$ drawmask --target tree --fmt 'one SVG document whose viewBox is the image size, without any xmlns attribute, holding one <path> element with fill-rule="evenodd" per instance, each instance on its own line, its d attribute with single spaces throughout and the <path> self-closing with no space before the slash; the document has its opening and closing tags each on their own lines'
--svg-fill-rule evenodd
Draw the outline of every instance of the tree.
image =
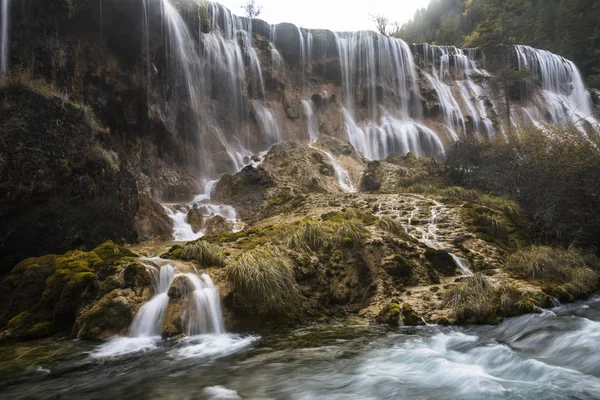
<svg viewBox="0 0 600 400">
<path fill-rule="evenodd" d="M 370 16 L 372 21 L 375 23 L 377 31 L 381 34 L 387 36 L 388 34 L 388 27 L 390 23 L 389 19 L 385 16 L 381 14 L 371 14 Z"/>
<path fill-rule="evenodd" d="M 259 16 L 263 8 L 262 6 L 258 5 L 257 5 L 255 0 L 249 0 L 248 2 L 241 6 L 241 7 L 244 11 L 247 17 L 251 19 L 256 18 Z"/>
</svg>

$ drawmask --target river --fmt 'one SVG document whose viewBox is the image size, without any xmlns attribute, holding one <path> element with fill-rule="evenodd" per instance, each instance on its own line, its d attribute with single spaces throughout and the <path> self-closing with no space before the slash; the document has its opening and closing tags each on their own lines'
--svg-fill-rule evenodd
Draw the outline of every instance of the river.
<svg viewBox="0 0 600 400">
<path fill-rule="evenodd" d="M 38 341 L 4 346 L 0 349 L 0 391 L 3 399 L 68 398 L 105 399 L 159 399 L 166 398 L 191 399 L 514 399 L 600 399 L 600 299 L 556 308 L 538 314 L 509 319 L 497 326 L 459 328 L 431 326 L 395 329 L 352 321 L 313 326 L 286 333 L 261 337 L 231 334 L 199 336 L 177 341 L 165 341 L 153 338 L 121 338 L 101 345 L 71 340 Z"/>
</svg>

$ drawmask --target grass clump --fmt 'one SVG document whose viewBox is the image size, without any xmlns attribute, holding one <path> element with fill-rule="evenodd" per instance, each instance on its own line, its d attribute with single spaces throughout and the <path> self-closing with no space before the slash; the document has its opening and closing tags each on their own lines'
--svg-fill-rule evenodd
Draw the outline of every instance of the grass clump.
<svg viewBox="0 0 600 400">
<path fill-rule="evenodd" d="M 508 233 L 509 229 L 501 217 L 496 214 L 492 212 L 490 213 L 486 212 L 478 215 L 474 220 L 475 224 L 479 227 L 482 232 L 496 239 L 505 239 L 508 237 Z"/>
<path fill-rule="evenodd" d="M 356 220 L 343 221 L 345 222 L 340 223 L 334 228 L 336 232 L 336 236 L 335 240 L 337 244 L 343 247 L 353 247 L 363 242 L 367 238 L 368 234 L 362 223 Z"/>
<path fill-rule="evenodd" d="M 281 252 L 273 246 L 265 245 L 249 251 L 241 255 L 236 262 L 228 267 L 227 276 L 235 292 L 240 298 L 240 303 L 251 313 L 261 314 L 278 313 L 294 314 L 300 306 L 300 294 L 293 271 Z"/>
<path fill-rule="evenodd" d="M 334 233 L 329 223 L 318 221 L 311 218 L 307 218 L 301 222 L 297 229 L 290 236 L 287 244 L 289 248 L 299 251 L 312 252 L 317 252 L 325 250 L 331 247 L 333 243 Z"/>
<path fill-rule="evenodd" d="M 223 267 L 225 264 L 224 260 L 225 256 L 221 249 L 218 246 L 202 240 L 199 241 L 188 243 L 181 252 L 180 259 L 197 261 L 202 267 Z"/>
<path fill-rule="evenodd" d="M 600 274 L 595 270 L 600 265 L 600 261 L 596 257 L 583 254 L 580 250 L 574 248 L 560 249 L 543 246 L 532 246 L 531 248 L 516 253 L 510 256 L 506 263 L 507 269 L 519 278 L 535 280 L 543 284 L 543 291 L 549 295 L 557 298 L 562 301 L 570 301 L 587 296 L 599 287 Z"/>
<path fill-rule="evenodd" d="M 495 284 L 487 277 L 480 274 L 475 275 L 464 278 L 461 283 L 448 293 L 446 298 L 448 306 L 453 309 L 455 321 L 460 324 L 496 324 L 500 322 L 502 317 L 513 316 L 523 312 L 529 312 L 534 311 L 535 307 L 532 301 L 523 302 L 523 296 L 516 289 L 510 288 L 500 284 Z M 532 305 L 528 309 L 523 306 L 528 304 Z"/>
</svg>

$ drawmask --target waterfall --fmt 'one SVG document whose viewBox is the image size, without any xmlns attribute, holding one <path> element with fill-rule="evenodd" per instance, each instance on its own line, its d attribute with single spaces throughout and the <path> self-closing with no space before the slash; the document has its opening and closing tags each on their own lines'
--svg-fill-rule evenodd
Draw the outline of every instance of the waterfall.
<svg viewBox="0 0 600 400">
<path fill-rule="evenodd" d="M 533 107 L 524 108 L 524 114 L 529 118 L 531 123 L 539 126 L 544 123 L 563 124 L 571 121 L 581 128 L 584 122 L 589 123 L 596 131 L 600 132 L 599 121 L 593 117 L 593 106 L 591 95 L 586 90 L 580 73 L 574 63 L 562 57 L 544 50 L 535 49 L 528 46 L 516 45 L 515 49 L 517 53 L 519 70 L 529 70 L 531 75 L 524 84 L 525 97 L 532 98 Z M 537 85 L 541 85 L 541 90 L 534 91 Z"/>
<path fill-rule="evenodd" d="M 472 271 L 468 268 L 467 263 L 467 261 L 459 257 L 452 253 L 448 253 L 452 258 L 459 269 L 463 275 L 468 276 L 469 276 L 473 275 Z"/>
<path fill-rule="evenodd" d="M 438 96 L 441 111 L 445 118 L 445 127 L 454 139 L 458 138 L 459 134 L 467 134 L 466 118 L 462 110 L 467 111 L 472 120 L 474 132 L 478 134 L 484 133 L 490 135 L 494 133 L 493 123 L 489 120 L 483 99 L 486 95 L 485 88 L 475 83 L 470 76 L 474 73 L 488 75 L 485 71 L 477 68 L 475 60 L 476 49 L 463 50 L 452 46 L 436 46 L 428 44 L 423 44 L 423 60 L 422 71 Z M 451 70 L 451 60 L 454 61 L 454 71 Z"/>
<path fill-rule="evenodd" d="M 314 143 L 317 141 L 320 134 L 319 131 L 318 122 L 314 112 L 314 104 L 312 100 L 302 100 L 304 110 L 307 121 L 309 137 L 309 147 L 310 147 L 326 155 L 327 156 L 335 171 L 338 179 L 338 184 L 345 192 L 356 192 L 356 189 L 346 169 L 344 169 L 335 157 L 328 152 L 322 149 L 314 147 Z"/>
<path fill-rule="evenodd" d="M 435 132 L 419 122 L 422 116 L 416 66 L 408 45 L 404 41 L 370 32 L 356 32 L 335 34 L 339 56 L 344 94 L 344 107 L 343 114 L 348 141 L 369 159 L 384 159 L 392 154 L 404 154 L 411 152 L 418 156 L 436 156 L 443 152 L 442 142 Z M 357 121 L 356 105 L 359 101 L 367 106 L 366 119 Z"/>
<path fill-rule="evenodd" d="M 0 19 L 0 74 L 7 72 L 10 66 L 9 60 L 10 52 L 10 43 L 9 39 L 10 29 L 10 20 L 9 16 L 10 10 L 10 0 L 0 0 L 0 10 L 1 14 Z"/>
<path fill-rule="evenodd" d="M 148 267 L 153 281 L 154 296 L 148 302 L 143 305 L 136 315 L 132 324 L 130 337 L 148 337 L 160 335 L 165 314 L 169 302 L 168 291 L 170 286 L 175 276 L 176 271 L 174 267 L 170 265 L 163 265 L 158 272 L 154 267 Z"/>
<path fill-rule="evenodd" d="M 188 336 L 203 334 L 221 334 L 225 332 L 221 308 L 218 288 L 214 285 L 211 279 L 207 274 L 203 274 L 199 277 L 194 274 L 185 274 L 194 288 L 192 305 L 186 312 L 184 316 L 185 331 Z"/>
</svg>

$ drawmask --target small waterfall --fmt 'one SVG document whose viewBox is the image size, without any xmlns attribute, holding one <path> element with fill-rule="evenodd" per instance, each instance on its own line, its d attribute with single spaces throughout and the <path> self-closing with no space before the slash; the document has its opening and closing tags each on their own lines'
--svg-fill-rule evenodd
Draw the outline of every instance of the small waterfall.
<svg viewBox="0 0 600 400">
<path fill-rule="evenodd" d="M 468 276 L 469 276 L 473 275 L 472 271 L 468 268 L 467 263 L 467 261 L 461 258 L 452 253 L 448 253 L 452 258 L 459 269 L 463 275 Z"/>
<path fill-rule="evenodd" d="M 193 273 L 189 273 L 181 275 L 186 277 L 193 288 L 192 299 L 184 313 L 183 317 L 186 335 L 190 336 L 202 334 L 221 334 L 225 332 L 218 289 L 208 275 L 204 273 L 200 276 Z M 160 335 L 165 315 L 169 302 L 168 291 L 177 274 L 177 269 L 168 264 L 163 266 L 158 270 L 152 266 L 147 268 L 151 275 L 155 294 L 138 312 L 131 327 L 131 337 L 151 337 Z"/>
<path fill-rule="evenodd" d="M 185 274 L 194 288 L 192 305 L 186 312 L 184 316 L 185 329 L 188 336 L 192 336 L 202 334 L 221 334 L 225 332 L 221 308 L 218 288 L 214 285 L 211 279 L 207 274 L 203 274 L 199 277 L 194 274 Z"/>
<path fill-rule="evenodd" d="M 302 100 L 304 110 L 307 121 L 309 137 L 309 147 L 310 147 L 326 155 L 331 163 L 337 175 L 339 187 L 346 192 L 356 192 L 356 188 L 353 184 L 348 172 L 341 165 L 333 155 L 322 149 L 314 147 L 314 143 L 317 141 L 320 134 L 317 119 L 314 113 L 314 105 L 312 100 Z"/>
<path fill-rule="evenodd" d="M 524 108 L 526 117 L 530 118 L 530 122 L 538 126 L 548 123 L 561 123 L 572 122 L 582 128 L 584 122 L 589 123 L 596 131 L 600 132 L 600 125 L 598 120 L 593 117 L 593 106 L 591 95 L 586 90 L 580 73 L 574 63 L 562 57 L 544 50 L 539 50 L 528 46 L 516 45 L 515 49 L 518 57 L 518 65 L 520 70 L 528 70 L 533 75 L 524 83 L 524 91 L 527 98 L 532 98 L 533 107 Z M 539 82 L 542 90 L 535 90 Z"/>
<path fill-rule="evenodd" d="M 0 13 L 1 11 L 0 20 L 0 75 L 8 71 L 9 67 L 10 47 L 10 42 L 9 38 L 10 32 L 10 20 L 9 16 L 10 12 L 10 0 L 0 0 Z"/>
<path fill-rule="evenodd" d="M 137 313 L 132 324 L 130 335 L 132 337 L 151 337 L 160 335 L 165 314 L 169 302 L 168 291 L 170 286 L 175 276 L 176 271 L 174 267 L 170 265 L 163 265 L 158 272 L 154 267 L 148 267 L 153 280 L 154 295 Z"/>
<path fill-rule="evenodd" d="M 269 108 L 266 107 L 258 101 L 253 101 L 256 117 L 259 127 L 263 133 L 263 136 L 267 144 L 273 144 L 282 141 L 279 125 L 279 121 Z"/>
<path fill-rule="evenodd" d="M 166 214 L 173 222 L 173 241 L 191 241 L 199 239 L 205 235 L 205 231 L 201 230 L 195 233 L 188 221 L 188 214 L 193 208 L 204 217 L 208 217 L 219 216 L 234 223 L 234 231 L 241 229 L 241 221 L 238 220 L 237 213 L 233 206 L 221 204 L 213 204 L 209 202 L 217 180 L 213 180 L 206 183 L 204 193 L 197 195 L 189 204 L 163 204 Z"/>
</svg>

